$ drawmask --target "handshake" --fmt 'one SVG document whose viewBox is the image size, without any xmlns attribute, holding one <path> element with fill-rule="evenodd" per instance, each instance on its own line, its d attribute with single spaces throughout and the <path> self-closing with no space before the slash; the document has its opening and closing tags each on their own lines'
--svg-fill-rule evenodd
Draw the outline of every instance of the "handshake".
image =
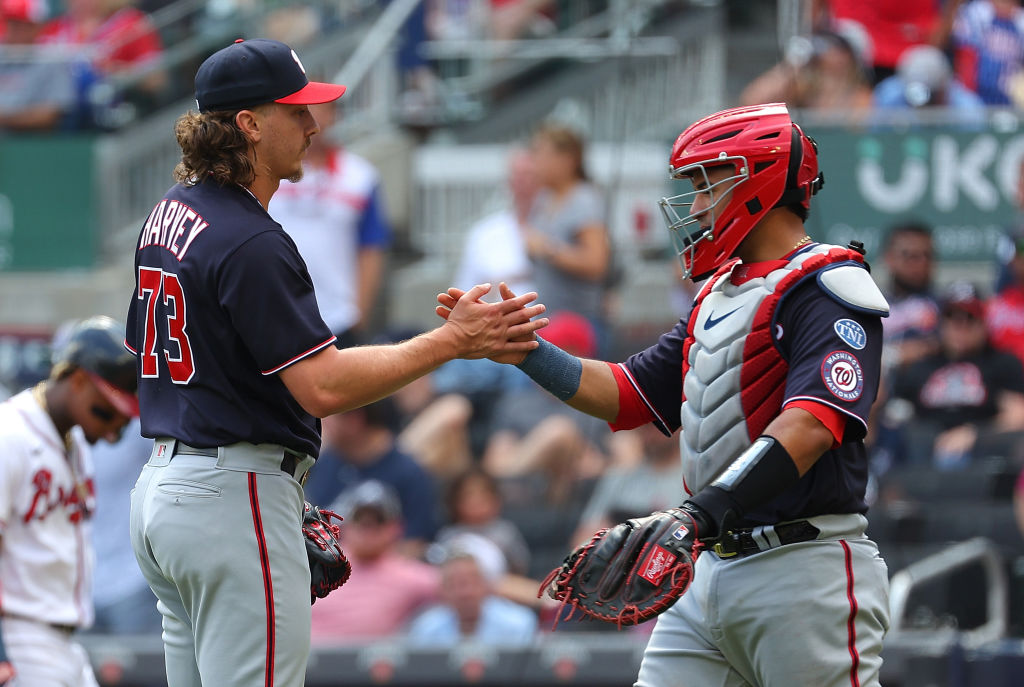
<svg viewBox="0 0 1024 687">
<path fill-rule="evenodd" d="M 545 312 L 545 306 L 541 304 L 529 306 L 538 296 L 534 291 L 517 297 L 503 282 L 498 289 L 503 300 L 496 303 L 489 303 L 479 300 L 492 290 L 490 284 L 478 285 L 466 292 L 453 287 L 437 296 L 438 305 L 434 310 L 445 322 L 443 328 L 447 328 L 455 338 L 459 357 L 470 359 L 489 358 L 495 362 L 515 364 L 521 362 L 527 354 L 538 346 L 535 333 L 549 323 L 547 318 L 531 319 Z"/>
</svg>

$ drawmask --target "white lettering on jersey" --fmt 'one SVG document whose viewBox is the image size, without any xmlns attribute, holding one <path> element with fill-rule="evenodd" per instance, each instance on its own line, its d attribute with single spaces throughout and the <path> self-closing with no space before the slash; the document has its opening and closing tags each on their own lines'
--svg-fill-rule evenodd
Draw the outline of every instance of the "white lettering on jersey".
<svg viewBox="0 0 1024 687">
<path fill-rule="evenodd" d="M 188 248 L 195 239 L 210 224 L 191 208 L 176 200 L 163 199 L 155 206 L 144 224 L 138 248 L 141 249 L 153 245 L 159 245 L 171 251 L 179 261 L 183 259 Z M 186 232 L 188 232 L 185 243 L 179 247 L 179 241 Z"/>
<path fill-rule="evenodd" d="M 159 243 L 159 233 L 162 222 L 163 210 L 167 202 L 166 200 L 161 200 L 154 208 L 147 219 L 140 239 L 139 250 L 147 246 Z"/>
<path fill-rule="evenodd" d="M 177 244 L 179 239 L 185 230 L 185 223 L 195 220 L 197 216 L 196 212 L 187 206 L 183 206 L 185 211 L 180 214 L 173 227 L 173 235 L 169 237 L 168 246 L 172 253 L 178 256 L 180 248 Z"/>
<path fill-rule="evenodd" d="M 181 249 L 178 259 L 180 261 L 184 258 L 187 251 L 193 242 L 203 230 L 209 226 L 209 223 L 204 220 L 201 216 L 197 215 L 189 229 L 189 233 L 185 243 Z"/>
</svg>

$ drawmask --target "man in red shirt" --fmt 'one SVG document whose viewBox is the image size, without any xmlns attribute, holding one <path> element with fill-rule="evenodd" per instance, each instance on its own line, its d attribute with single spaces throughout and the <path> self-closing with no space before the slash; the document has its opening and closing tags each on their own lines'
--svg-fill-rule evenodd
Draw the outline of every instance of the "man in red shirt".
<svg viewBox="0 0 1024 687">
<path fill-rule="evenodd" d="M 953 9 L 959 4 L 958 0 L 903 0 L 897 3 L 886 0 L 815 0 L 815 14 L 818 20 L 830 24 L 844 20 L 857 22 L 866 29 L 872 41 L 874 77 L 875 83 L 894 74 L 896 65 L 902 53 L 910 46 L 927 43 L 940 46 L 946 41 L 951 25 Z"/>
<path fill-rule="evenodd" d="M 1013 254 L 1006 266 L 1008 280 L 1005 286 L 994 296 L 990 299 L 986 312 L 986 318 L 993 347 L 1013 353 L 1024 363 L 1024 234 L 1019 230 L 1011 237 Z"/>
</svg>

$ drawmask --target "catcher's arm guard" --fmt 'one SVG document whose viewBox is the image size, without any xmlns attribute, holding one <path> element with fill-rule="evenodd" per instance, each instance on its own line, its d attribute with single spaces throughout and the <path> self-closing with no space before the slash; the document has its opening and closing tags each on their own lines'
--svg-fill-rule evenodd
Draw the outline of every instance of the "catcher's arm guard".
<svg viewBox="0 0 1024 687">
<path fill-rule="evenodd" d="M 627 627 L 649 620 L 671 607 L 688 588 L 693 576 L 693 563 L 700 550 L 698 539 L 703 516 L 687 504 L 679 507 L 657 512 L 644 518 L 633 519 L 596 533 L 591 540 L 570 553 L 561 566 L 552 571 L 542 583 L 539 596 L 545 592 L 570 607 L 566 620 L 578 609 L 582 614 Z"/>
<path fill-rule="evenodd" d="M 311 605 L 318 598 L 323 598 L 346 582 L 351 574 L 351 565 L 340 545 L 340 527 L 331 521 L 332 519 L 343 520 L 335 512 L 315 506 L 306 501 L 304 508 L 302 527 L 311 575 Z"/>
</svg>

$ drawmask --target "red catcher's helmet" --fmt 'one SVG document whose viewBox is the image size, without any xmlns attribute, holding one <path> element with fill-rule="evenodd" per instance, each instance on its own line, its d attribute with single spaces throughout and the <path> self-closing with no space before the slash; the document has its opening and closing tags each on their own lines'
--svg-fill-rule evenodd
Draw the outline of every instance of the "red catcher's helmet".
<svg viewBox="0 0 1024 687">
<path fill-rule="evenodd" d="M 682 264 L 684 276 L 698 281 L 708 276 L 731 257 L 756 224 L 773 208 L 797 204 L 809 210 L 810 198 L 823 186 L 824 178 L 818 169 L 816 144 L 792 121 L 785 105 L 778 103 L 729 109 L 709 116 L 695 123 L 682 132 L 674 144 L 670 159 L 670 178 L 702 180 L 701 194 L 712 191 L 706 170 L 724 166 L 733 167 L 733 174 L 715 184 L 720 190 L 713 205 L 695 215 L 691 209 L 698 190 L 662 199 L 660 206 Z M 731 188 L 727 205 L 718 208 L 719 203 Z"/>
</svg>

